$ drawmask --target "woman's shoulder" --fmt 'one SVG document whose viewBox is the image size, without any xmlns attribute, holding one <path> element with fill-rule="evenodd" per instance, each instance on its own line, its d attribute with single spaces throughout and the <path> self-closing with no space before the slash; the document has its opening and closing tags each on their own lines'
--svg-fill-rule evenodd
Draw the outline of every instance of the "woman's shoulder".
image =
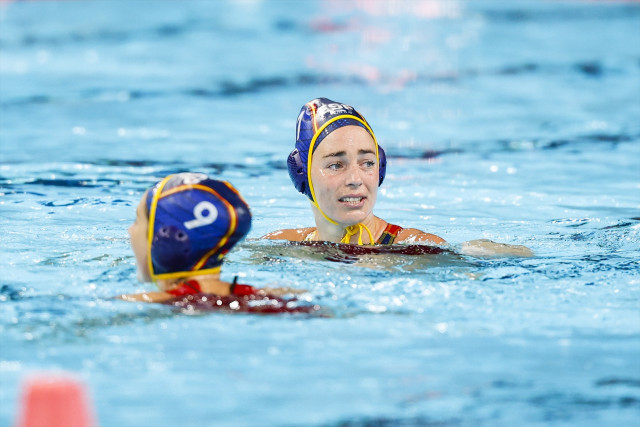
<svg viewBox="0 0 640 427">
<path fill-rule="evenodd" d="M 395 243 L 406 242 L 404 243 L 409 243 L 426 242 L 439 245 L 448 243 L 445 240 L 438 236 L 433 234 L 427 233 L 421 230 L 413 228 L 402 228 L 398 233 L 396 238 Z"/>
<path fill-rule="evenodd" d="M 316 227 L 304 227 L 306 228 L 289 229 L 277 230 L 269 233 L 261 237 L 261 239 L 279 240 L 298 241 L 302 241 L 306 239 L 310 234 L 316 230 Z"/>
</svg>

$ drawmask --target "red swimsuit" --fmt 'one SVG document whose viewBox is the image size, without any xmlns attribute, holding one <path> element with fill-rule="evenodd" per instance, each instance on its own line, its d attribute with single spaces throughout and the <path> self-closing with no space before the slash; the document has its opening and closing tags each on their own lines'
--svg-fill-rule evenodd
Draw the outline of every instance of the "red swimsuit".
<svg viewBox="0 0 640 427">
<path fill-rule="evenodd" d="M 271 314 L 288 313 L 314 313 L 321 308 L 317 305 L 298 305 L 296 298 L 286 299 L 267 294 L 253 286 L 236 283 L 236 277 L 230 287 L 231 294 L 227 296 L 203 293 L 198 282 L 194 280 L 183 282 L 166 292 L 175 297 L 162 303 L 183 309 L 204 311 L 221 310 L 251 313 Z"/>
<path fill-rule="evenodd" d="M 177 297 L 180 297 L 188 295 L 201 294 L 203 293 L 199 283 L 194 280 L 188 280 L 165 292 Z M 259 291 L 251 285 L 237 284 L 237 275 L 230 287 L 231 295 L 240 296 L 256 295 Z"/>
</svg>

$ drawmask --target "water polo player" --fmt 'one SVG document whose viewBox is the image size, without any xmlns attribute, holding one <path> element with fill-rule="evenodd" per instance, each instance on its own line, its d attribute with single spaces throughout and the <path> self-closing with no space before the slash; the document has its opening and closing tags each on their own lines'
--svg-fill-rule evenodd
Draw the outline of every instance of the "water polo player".
<svg viewBox="0 0 640 427">
<path fill-rule="evenodd" d="M 288 171 L 295 188 L 310 199 L 316 227 L 280 230 L 264 235 L 265 239 L 296 241 L 319 241 L 363 245 L 390 245 L 394 243 L 438 245 L 446 245 L 445 239 L 414 228 L 405 228 L 389 223 L 373 214 L 378 188 L 384 181 L 386 169 L 386 157 L 383 148 L 379 146 L 374 133 L 367 121 L 353 107 L 324 98 L 317 98 L 304 105 L 298 115 L 295 148 L 288 157 Z M 468 255 L 481 256 L 531 256 L 532 252 L 524 246 L 503 244 L 484 239 L 463 242 L 458 251 Z"/>
<path fill-rule="evenodd" d="M 293 292 L 288 289 L 258 289 L 248 285 L 237 284 L 236 279 L 231 283 L 220 280 L 220 272 L 224 257 L 235 245 L 245 237 L 251 226 L 251 214 L 248 205 L 230 183 L 208 178 L 205 174 L 181 173 L 168 176 L 145 192 L 137 208 L 135 221 L 129 228 L 132 248 L 135 255 L 139 280 L 143 282 L 154 282 L 160 291 L 123 295 L 119 298 L 131 301 L 187 303 L 191 304 L 207 302 L 211 305 L 211 298 L 190 298 L 191 296 L 214 295 L 221 297 L 255 297 L 270 299 L 267 310 L 245 310 L 276 312 L 287 311 L 285 301 L 273 296 Z M 222 305 L 232 300 L 217 299 L 212 305 Z M 232 309 L 242 308 L 238 303 Z"/>
<path fill-rule="evenodd" d="M 389 244 L 401 242 L 423 242 L 433 244 L 447 243 L 441 238 L 414 228 L 405 228 L 389 223 L 373 214 L 378 188 L 383 182 L 386 170 L 386 159 L 384 151 L 378 144 L 374 133 L 368 123 L 353 107 L 324 98 L 317 98 L 303 106 L 298 117 L 295 148 L 289 156 L 288 165 L 289 174 L 297 190 L 310 199 L 316 227 L 280 230 L 268 234 L 263 238 L 296 241 L 322 241 L 357 244 Z"/>
</svg>

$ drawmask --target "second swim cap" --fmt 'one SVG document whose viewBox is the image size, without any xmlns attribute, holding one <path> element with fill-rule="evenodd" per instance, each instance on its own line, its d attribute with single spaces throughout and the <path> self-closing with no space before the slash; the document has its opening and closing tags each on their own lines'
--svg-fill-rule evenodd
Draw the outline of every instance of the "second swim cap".
<svg viewBox="0 0 640 427">
<path fill-rule="evenodd" d="M 251 215 L 248 205 L 230 183 L 208 178 L 205 174 L 189 173 L 181 173 L 169 176 L 157 184 L 147 193 L 147 203 L 149 223 L 148 230 L 148 261 L 152 280 L 185 277 L 216 272 L 220 269 L 224 257 L 233 246 L 245 237 L 251 226 Z"/>
<path fill-rule="evenodd" d="M 309 171 L 311 163 L 310 158 L 317 147 L 329 134 L 340 127 L 352 125 L 364 128 L 371 136 L 376 144 L 379 167 L 379 186 L 383 182 L 386 170 L 386 156 L 384 150 L 378 145 L 375 135 L 367 122 L 353 107 L 324 98 L 318 98 L 309 102 L 302 107 L 297 120 L 295 149 L 290 153 L 287 162 L 290 177 L 297 190 L 307 196 L 310 200 L 315 201 L 309 183 L 310 178 Z"/>
</svg>

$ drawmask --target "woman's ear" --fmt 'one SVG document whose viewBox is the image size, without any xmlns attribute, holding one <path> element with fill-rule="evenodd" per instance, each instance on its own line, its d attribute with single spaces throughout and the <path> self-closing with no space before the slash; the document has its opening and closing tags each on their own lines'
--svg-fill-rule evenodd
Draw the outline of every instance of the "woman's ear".
<svg viewBox="0 0 640 427">
<path fill-rule="evenodd" d="M 290 154 L 287 160 L 287 165 L 290 178 L 297 190 L 308 197 L 313 202 L 313 198 L 311 195 L 307 180 L 307 170 L 306 166 L 302 161 L 298 149 L 294 149 Z"/>
<path fill-rule="evenodd" d="M 384 150 L 381 146 L 378 145 L 378 149 L 379 169 L 379 182 L 378 186 L 382 185 L 383 182 L 385 177 L 387 163 L 386 154 Z"/>
</svg>

